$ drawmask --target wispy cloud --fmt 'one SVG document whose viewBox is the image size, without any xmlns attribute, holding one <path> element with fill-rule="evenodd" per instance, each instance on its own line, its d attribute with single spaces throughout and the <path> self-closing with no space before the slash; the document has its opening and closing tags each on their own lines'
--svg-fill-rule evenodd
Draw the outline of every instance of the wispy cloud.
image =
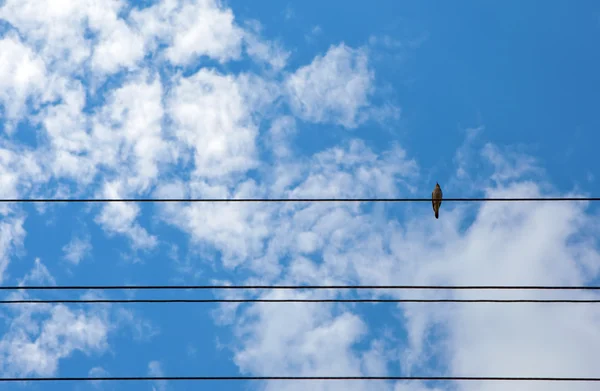
<svg viewBox="0 0 600 391">
<path fill-rule="evenodd" d="M 160 377 L 164 376 L 164 374 L 161 363 L 158 361 L 151 361 L 148 365 L 148 375 L 154 377 Z M 167 383 L 164 381 L 155 381 L 152 390 L 155 391 L 167 391 Z"/>
<path fill-rule="evenodd" d="M 374 73 L 368 67 L 368 59 L 366 53 L 360 49 L 354 49 L 343 44 L 332 46 L 325 55 L 316 57 L 311 64 L 301 67 L 288 78 L 286 82 L 287 91 L 295 114 L 303 119 L 314 122 L 336 123 L 349 128 L 355 128 L 359 123 L 359 111 L 368 105 L 368 96 L 372 92 Z"/>
<path fill-rule="evenodd" d="M 15 250 L 20 249 L 23 243 L 26 233 L 23 227 L 24 219 L 23 217 L 13 217 L 11 218 L 5 218 L 0 225 L 0 282 L 5 278 L 4 273 L 10 261 L 10 258 Z"/>
<path fill-rule="evenodd" d="M 64 259 L 73 264 L 77 265 L 87 256 L 88 256 L 92 249 L 90 238 L 86 236 L 81 238 L 79 237 L 74 237 L 68 244 L 63 247 Z"/>
<path fill-rule="evenodd" d="M 79 351 L 89 355 L 103 353 L 108 347 L 107 338 L 110 328 L 110 324 L 106 313 L 102 311 L 92 311 L 72 310 L 59 303 L 58 305 L 38 305 L 32 308 L 22 307 L 16 310 L 15 315 L 0 342 L 0 354 L 3 372 L 8 375 L 15 376 L 26 376 L 30 375 L 47 376 L 52 376 L 57 373 L 60 360 L 69 356 L 75 351 Z M 55 285 L 54 278 L 40 260 L 36 259 L 34 267 L 20 282 L 21 284 L 32 283 L 39 285 Z M 16 295 L 25 298 L 26 293 Z"/>
</svg>

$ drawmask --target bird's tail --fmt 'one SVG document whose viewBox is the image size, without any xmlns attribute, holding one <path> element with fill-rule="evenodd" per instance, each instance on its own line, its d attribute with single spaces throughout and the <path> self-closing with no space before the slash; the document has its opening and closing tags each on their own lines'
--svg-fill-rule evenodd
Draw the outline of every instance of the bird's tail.
<svg viewBox="0 0 600 391">
<path fill-rule="evenodd" d="M 435 218 L 438 219 L 439 217 L 439 211 L 435 211 Z"/>
</svg>

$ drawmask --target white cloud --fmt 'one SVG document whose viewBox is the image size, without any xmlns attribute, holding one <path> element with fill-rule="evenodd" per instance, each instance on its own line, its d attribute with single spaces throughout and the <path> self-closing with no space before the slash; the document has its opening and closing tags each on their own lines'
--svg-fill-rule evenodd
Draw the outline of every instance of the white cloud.
<svg viewBox="0 0 600 391">
<path fill-rule="evenodd" d="M 3 53 L 11 53 L 5 73 L 21 72 L 4 85 L 4 102 L 15 116 L 20 115 L 26 100 L 31 97 L 45 101 L 56 99 L 56 104 L 49 105 L 30 119 L 33 125 L 45 130 L 38 149 L 30 151 L 18 145 L 8 145 L 2 157 L 2 166 L 5 170 L 3 192 L 13 197 L 24 191 L 32 192 L 53 179 L 57 180 L 55 192 L 63 197 L 92 192 L 125 196 L 151 190 L 160 174 L 165 174 L 180 157 L 185 165 L 188 151 L 194 156 L 197 176 L 222 178 L 233 173 L 243 173 L 256 166 L 257 116 L 268 110 L 280 92 L 277 83 L 247 74 L 232 77 L 204 69 L 188 78 L 167 76 L 162 80 L 158 73 L 143 69 L 141 61 L 145 54 L 154 49 L 152 60 L 161 65 L 164 56 L 177 64 L 187 64 L 204 55 L 223 61 L 238 58 L 244 38 L 251 57 L 280 68 L 285 64 L 285 50 L 260 38 L 256 29 L 245 30 L 236 26 L 231 10 L 212 0 L 194 1 L 162 0 L 153 6 L 124 13 L 126 2 L 118 1 L 104 3 L 89 0 L 60 3 L 7 0 L 1 7 L 0 15 L 19 32 L 5 35 Z M 111 205 L 96 220 L 109 231 L 129 236 L 137 248 L 152 248 L 156 241 L 136 221 L 138 212 L 135 206 Z M 131 71 L 117 87 L 103 93 L 97 80 L 125 67 Z M 173 88 L 167 118 L 163 114 L 164 90 Z M 89 112 L 87 96 L 102 103 Z M 174 127 L 163 127 L 169 120 L 173 120 Z M 156 51 L 161 43 L 167 43 L 167 48 Z M 91 77 L 82 82 L 79 78 Z"/>
<path fill-rule="evenodd" d="M 371 376 L 382 375 L 382 364 L 378 343 L 374 343 L 370 351 L 357 353 L 352 346 L 365 338 L 368 332 L 366 325 L 361 319 L 352 313 L 343 311 L 336 315 L 332 314 L 333 307 L 329 305 L 293 304 L 272 304 L 270 305 L 254 305 L 238 320 L 236 332 L 241 344 L 240 349 L 236 351 L 234 360 L 243 373 L 251 373 L 256 376 L 351 376 L 361 373 Z M 350 382 L 310 382 L 311 389 L 322 390 L 346 389 L 351 390 L 383 390 L 388 388 L 384 384 L 352 381 Z M 307 383 L 297 382 L 286 382 L 282 383 L 268 382 L 263 389 L 270 390 L 296 390 L 305 389 Z M 288 292 L 273 292 L 263 297 L 274 298 L 305 298 L 314 297 L 314 294 L 295 294 Z"/>
<path fill-rule="evenodd" d="M 151 47 L 164 41 L 168 46 L 165 52 L 166 58 L 175 65 L 188 65 L 202 56 L 207 56 L 222 62 L 239 58 L 241 54 L 241 47 L 244 31 L 235 25 L 232 10 L 222 7 L 219 1 L 211 0 L 163 0 L 157 4 L 142 10 L 136 10 L 132 11 L 131 19 L 135 22 Z"/>
<path fill-rule="evenodd" d="M 293 116 L 284 116 L 275 119 L 271 124 L 269 131 L 268 141 L 268 145 L 278 159 L 283 159 L 287 157 L 291 157 L 292 153 L 290 149 L 290 138 L 296 134 L 296 122 Z"/>
<path fill-rule="evenodd" d="M 102 21 L 113 20 L 125 3 L 121 1 L 98 2 L 91 0 L 74 1 L 66 0 L 6 0 L 0 10 L 0 18 L 4 19 L 17 29 L 31 46 L 39 49 L 39 53 L 50 67 L 65 73 L 81 73 L 81 67 L 89 58 L 91 54 L 91 40 L 85 37 L 89 27 L 96 30 L 103 27 Z"/>
<path fill-rule="evenodd" d="M 22 247 L 26 233 L 23 227 L 24 221 L 24 217 L 15 216 L 8 218 L 4 217 L 2 222 L 0 222 L 0 281 L 2 281 L 6 278 L 4 274 L 10 261 L 10 258 L 14 251 Z"/>
<path fill-rule="evenodd" d="M 245 41 L 247 46 L 246 50 L 249 55 L 257 60 L 268 64 L 276 71 L 282 70 L 286 65 L 290 55 L 282 46 L 276 43 L 266 41 L 259 39 L 252 35 L 245 35 Z"/>
<path fill-rule="evenodd" d="M 540 169 L 536 164 L 535 159 L 530 156 L 507 149 L 501 152 L 499 148 L 488 142 L 481 151 L 481 155 L 486 159 L 494 166 L 495 170 L 494 175 L 490 178 L 499 183 L 516 178 L 522 177 L 528 174 L 534 174 L 539 173 Z"/>
<path fill-rule="evenodd" d="M 91 242 L 89 237 L 73 237 L 71 241 L 66 245 L 62 249 L 64 253 L 63 258 L 71 263 L 75 265 L 79 264 L 92 250 Z"/>
<path fill-rule="evenodd" d="M 62 101 L 58 104 L 49 107 L 37 116 L 39 123 L 45 129 L 49 146 L 47 153 L 48 168 L 54 176 L 72 179 L 83 185 L 89 184 L 93 179 L 96 172 L 96 164 L 88 155 L 95 144 L 92 137 L 88 132 L 89 120 L 83 112 L 85 104 L 85 91 L 81 83 L 69 81 L 62 93 Z"/>
<path fill-rule="evenodd" d="M 102 225 L 108 233 L 112 234 L 116 233 L 126 235 L 130 239 L 134 249 L 150 250 L 156 246 L 158 242 L 156 237 L 148 233 L 136 220 L 140 209 L 137 204 L 122 202 L 112 202 L 103 206 L 102 212 L 96 218 L 96 222 Z M 118 199 L 123 198 L 126 193 L 123 190 L 123 184 L 119 182 L 105 183 L 103 191 L 104 198 Z"/>
<path fill-rule="evenodd" d="M 313 232 L 306 231 L 299 234 L 298 238 L 297 249 L 300 253 L 311 253 L 313 252 L 322 246 L 322 240 L 317 234 Z"/>
<path fill-rule="evenodd" d="M 195 166 L 194 175 L 209 178 L 244 172 L 256 167 L 256 140 L 258 129 L 252 117 L 256 106 L 260 107 L 262 99 L 268 99 L 268 97 L 253 96 L 250 87 L 257 87 L 248 83 L 244 75 L 236 78 L 205 69 L 202 69 L 190 77 L 178 77 L 175 81 L 175 86 L 168 99 L 167 109 L 174 122 L 175 133 L 180 141 L 193 151 Z M 254 106 L 248 104 L 244 98 L 259 99 Z"/>
<path fill-rule="evenodd" d="M 260 36 L 262 29 L 261 24 L 257 21 L 256 21 L 246 23 L 248 29 L 244 35 L 244 39 L 247 54 L 255 60 L 269 64 L 273 70 L 278 71 L 282 70 L 286 66 L 290 53 L 278 42 L 272 42 L 261 38 Z"/>
<path fill-rule="evenodd" d="M 104 377 L 109 375 L 109 374 L 104 368 L 100 367 L 92 367 L 94 368 L 90 369 L 88 373 L 90 377 Z"/>
<path fill-rule="evenodd" d="M 159 78 L 143 73 L 127 78 L 122 86 L 108 94 L 106 103 L 89 118 L 82 112 L 86 95 L 79 84 L 66 91 L 64 102 L 49 109 L 40 119 L 48 134 L 50 147 L 47 153 L 55 176 L 75 179 L 81 185 L 90 185 L 99 171 L 103 171 L 105 183 L 101 193 L 108 197 L 126 197 L 132 194 L 147 191 L 155 182 L 160 172 L 165 170 L 178 157 L 178 151 L 169 141 L 162 126 L 164 110 L 162 105 L 163 89 Z M 156 240 L 135 222 L 138 210 L 136 205 L 107 205 L 98 220 L 111 232 L 117 232 L 129 235 L 137 247 L 146 248 L 154 246 Z"/>
<path fill-rule="evenodd" d="M 14 319 L 8 331 L 0 341 L 0 355 L 2 359 L 3 373 L 22 376 L 34 375 L 45 376 L 51 376 L 55 374 L 61 359 L 70 356 L 75 349 L 86 354 L 101 353 L 107 348 L 107 340 L 108 326 L 105 319 L 97 315 L 80 311 L 74 312 L 63 305 L 58 305 L 51 308 L 47 313 L 48 317 L 40 322 L 32 317 L 30 313 L 26 312 Z"/>
<path fill-rule="evenodd" d="M 379 155 L 375 153 L 360 140 L 352 139 L 345 145 L 329 149 L 315 154 L 303 182 L 289 191 L 290 197 L 309 198 L 314 196 L 327 197 L 358 197 L 362 195 L 377 195 L 381 197 L 392 196 L 397 193 L 398 182 L 402 183 L 404 178 L 413 177 L 418 169 L 416 162 L 406 157 L 406 151 L 397 145 L 393 145 L 390 149 Z"/>
<path fill-rule="evenodd" d="M 56 281 L 47 268 L 41 261 L 39 258 L 36 258 L 34 262 L 34 267 L 30 271 L 23 279 L 19 280 L 19 286 L 25 286 L 30 284 L 35 285 L 47 284 L 52 286 L 56 285 Z"/>
<path fill-rule="evenodd" d="M 157 177 L 159 172 L 159 166 L 171 162 L 176 157 L 176 153 L 165 138 L 162 122 L 164 113 L 162 98 L 163 88 L 159 76 L 151 77 L 143 73 L 130 79 L 122 86 L 111 93 L 102 109 L 97 111 L 93 119 L 93 148 L 88 152 L 93 156 L 93 160 L 96 164 L 105 166 L 119 173 L 121 177 L 126 178 L 124 186 L 128 191 L 145 191 Z"/>
<path fill-rule="evenodd" d="M 328 52 L 323 56 L 317 56 L 312 63 L 300 68 L 288 77 L 286 84 L 291 106 L 296 115 L 308 121 L 315 122 L 335 123 L 350 128 L 354 128 L 362 121 L 361 110 L 369 106 L 369 96 L 373 91 L 374 73 L 369 69 L 367 53 L 361 49 L 353 49 L 343 44 L 329 48 Z"/>
<path fill-rule="evenodd" d="M 106 103 L 89 118 L 82 112 L 85 102 L 85 94 L 81 86 L 76 84 L 66 91 L 62 104 L 50 108 L 39 118 L 47 132 L 50 144 L 47 154 L 53 174 L 59 178 L 63 177 L 74 179 L 82 186 L 92 184 L 95 176 L 101 169 L 105 179 L 103 194 L 107 196 L 126 197 L 134 193 L 145 192 L 156 182 L 160 171 L 166 171 L 168 164 L 174 162 L 178 155 L 176 147 L 170 143 L 162 126 L 164 111 L 162 102 L 163 88 L 159 77 L 153 77 L 144 72 L 126 79 L 122 86 L 108 93 Z M 126 234 L 131 237 L 138 248 L 154 247 L 155 240 L 135 222 L 139 210 L 133 205 L 108 205 L 98 220 L 110 231 Z"/>
<path fill-rule="evenodd" d="M 60 361 L 69 356 L 76 350 L 88 355 L 103 353 L 108 347 L 107 337 L 111 329 L 107 311 L 101 309 L 92 311 L 72 310 L 64 305 L 37 304 L 29 306 L 14 306 L 6 310 L 14 315 L 9 318 L 7 330 L 0 340 L 0 369 L 8 376 L 52 376 L 56 375 Z M 56 285 L 55 279 L 40 259 L 36 259 L 33 267 L 28 274 L 19 280 L 19 285 Z M 25 291 L 17 291 L 7 297 L 13 300 L 30 298 Z"/>
<path fill-rule="evenodd" d="M 362 142 L 355 140 L 343 147 L 332 148 L 316 155 L 298 170 L 294 170 L 293 164 L 281 163 L 281 176 L 267 176 L 265 183 L 256 183 L 251 180 L 232 186 L 211 184 L 205 181 L 190 182 L 188 189 L 180 183 L 162 187 L 156 195 L 166 197 L 249 198 L 269 196 L 297 198 L 338 196 L 345 197 L 378 195 L 389 196 L 396 194 L 398 183 L 402 183 L 403 178 L 413 176 L 417 168 L 415 162 L 406 158 L 405 151 L 396 146 L 380 156 L 376 155 Z M 342 213 L 347 208 L 357 208 L 347 205 L 308 205 L 301 203 L 296 205 L 258 204 L 204 204 L 197 203 L 187 206 L 166 205 L 161 207 L 165 220 L 187 232 L 196 244 L 215 248 L 222 254 L 221 262 L 227 267 L 236 267 L 246 260 L 252 260 L 247 266 L 261 272 L 265 278 L 279 274 L 279 257 L 284 255 L 291 248 L 297 248 L 297 244 L 291 242 L 295 230 L 313 231 L 314 220 L 303 221 L 301 216 L 330 212 Z M 297 212 L 298 219 L 291 228 L 288 218 L 292 217 Z M 313 241 L 311 245 L 317 245 L 318 241 Z M 305 253 L 310 248 L 304 248 Z"/>
<path fill-rule="evenodd" d="M 164 374 L 161 363 L 158 361 L 151 361 L 148 365 L 148 375 L 152 377 L 163 377 Z M 167 390 L 167 383 L 164 381 L 155 381 L 152 390 L 155 391 L 163 391 Z"/>
<path fill-rule="evenodd" d="M 35 151 L 29 148 L 24 147 L 0 140 L 0 193 L 2 197 L 11 198 L 18 198 L 24 193 L 36 191 L 36 185 L 46 180 L 49 176 L 45 169 L 38 160 Z M 4 214 L 9 212 L 12 208 L 6 204 L 0 206 L 0 212 Z"/>
<path fill-rule="evenodd" d="M 2 317 L 6 320 L 6 330 L 0 340 L 0 370 L 7 376 L 37 376 L 48 377 L 57 376 L 61 362 L 77 352 L 90 356 L 99 356 L 109 350 L 109 338 L 119 330 L 131 328 L 135 340 L 153 337 L 157 331 L 147 320 L 131 311 L 120 308 L 113 309 L 111 305 L 97 305 L 85 310 L 72 309 L 63 304 L 34 304 L 36 305 L 13 306 L 7 307 Z M 33 268 L 22 278 L 18 280 L 19 286 L 28 285 L 56 285 L 55 278 L 40 260 L 36 258 Z M 5 298 L 12 300 L 30 299 L 29 291 L 16 291 Z M 105 376 L 109 374 L 102 367 L 94 367 L 89 372 L 90 376 Z M 81 299 L 101 299 L 105 297 L 93 291 L 82 294 Z M 100 382 L 94 382 L 95 387 Z"/>
<path fill-rule="evenodd" d="M 175 64 L 187 64 L 197 56 L 206 55 L 217 59 L 222 62 L 231 59 L 235 59 L 240 56 L 242 31 L 234 25 L 234 18 L 231 9 L 223 9 L 213 0 L 201 0 L 193 2 L 184 1 L 180 12 L 176 14 L 172 22 L 176 29 L 173 38 L 173 43 L 166 51 L 167 58 Z"/>
<path fill-rule="evenodd" d="M 121 67 L 130 68 L 134 68 L 138 62 L 142 59 L 146 53 L 144 38 L 141 34 L 131 29 L 123 20 L 119 19 L 113 14 L 109 14 L 110 21 L 102 20 L 98 27 L 101 27 L 99 41 L 98 45 L 94 47 L 91 63 L 92 69 L 97 72 L 109 74 L 117 72 Z"/>
<path fill-rule="evenodd" d="M 35 102 L 41 98 L 48 83 L 47 78 L 47 72 L 43 61 L 38 57 L 34 51 L 22 44 L 17 35 L 13 33 L 10 33 L 0 40 L 0 71 L 4 76 L 0 81 L 0 101 L 4 110 L 3 117 L 8 121 L 20 120 L 25 111 L 26 102 L 30 97 Z M 5 129 L 11 133 L 12 127 L 11 123 L 4 122 Z"/>
<path fill-rule="evenodd" d="M 235 267 L 245 260 L 250 254 L 260 254 L 263 248 L 263 241 L 270 231 L 270 212 L 273 208 L 254 205 L 238 205 L 234 206 L 219 204 L 194 204 L 182 207 L 168 205 L 163 208 L 163 216 L 166 221 L 180 228 L 185 232 L 189 233 L 193 242 L 200 247 L 207 245 L 213 247 L 222 253 L 222 264 L 227 267 Z M 211 193 L 208 191 L 217 190 L 206 185 L 202 193 L 208 197 L 228 197 L 228 192 Z M 232 193 L 231 197 L 238 197 L 255 196 L 255 192 L 245 193 L 238 190 Z"/>
</svg>

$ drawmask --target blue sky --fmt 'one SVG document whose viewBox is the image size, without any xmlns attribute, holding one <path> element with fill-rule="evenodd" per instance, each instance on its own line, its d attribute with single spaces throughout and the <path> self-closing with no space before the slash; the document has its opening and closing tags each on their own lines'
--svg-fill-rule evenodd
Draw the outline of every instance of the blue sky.
<svg viewBox="0 0 600 391">
<path fill-rule="evenodd" d="M 427 197 L 438 180 L 446 197 L 596 195 L 600 192 L 594 160 L 598 132 L 600 7 L 594 1 L 498 2 L 379 1 L 375 7 L 359 1 L 246 2 L 240 0 L 78 1 L 5 0 L 1 5 L 0 80 L 0 198 L 59 197 L 223 197 Z M 583 284 L 596 282 L 600 271 L 598 210 L 588 203 L 444 203 L 437 221 L 428 203 L 373 205 L 300 204 L 100 204 L 2 205 L 0 209 L 0 282 L 5 285 L 234 284 Z M 528 305 L 378 305 L 268 304 L 229 306 L 193 304 L 69 305 L 4 307 L 0 311 L 0 370 L 4 376 L 376 376 L 413 375 L 478 376 L 597 376 L 600 312 L 592 306 Z M 226 390 L 388 390 L 398 391 L 495 390 L 495 383 L 362 383 L 226 382 L 206 386 Z M 4 389 L 85 390 L 185 390 L 203 383 L 104 383 L 3 385 Z M 13 292 L 5 297 L 56 298 L 96 297 L 177 298 L 212 297 L 206 292 L 141 292 Z M 217 297 L 312 298 L 353 296 L 348 292 L 264 292 L 216 292 Z M 461 292 L 363 292 L 366 297 L 473 297 Z M 553 390 L 543 383 L 526 385 L 528 390 Z M 525 292 L 520 297 L 548 297 L 547 293 Z M 486 297 L 514 297 L 506 293 L 487 292 Z M 592 385 L 581 383 L 574 390 L 591 390 Z"/>
</svg>

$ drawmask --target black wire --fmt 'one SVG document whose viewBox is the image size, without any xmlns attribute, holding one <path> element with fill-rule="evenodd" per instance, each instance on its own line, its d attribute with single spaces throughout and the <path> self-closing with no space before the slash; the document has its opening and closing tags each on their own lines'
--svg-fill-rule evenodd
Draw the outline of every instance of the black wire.
<svg viewBox="0 0 600 391">
<path fill-rule="evenodd" d="M 367 289 L 374 290 L 379 289 L 422 290 L 600 290 L 600 286 L 521 286 L 485 285 L 481 286 L 475 285 L 451 286 L 437 285 L 136 285 L 91 285 L 87 286 L 83 285 L 72 285 L 70 286 L 0 286 L 0 290 L 198 290 L 223 289 L 227 290 L 260 289 L 285 290 L 308 289 Z"/>
<path fill-rule="evenodd" d="M 209 377 L 193 376 L 179 376 L 169 377 L 163 376 L 161 377 L 54 377 L 56 378 L 49 377 L 7 378 L 0 378 L 0 382 L 41 381 L 225 381 L 230 381 L 234 380 L 241 381 L 261 380 L 262 381 L 285 380 L 368 380 L 381 380 L 388 381 L 392 380 L 405 381 L 510 381 L 522 381 L 571 382 L 599 382 L 600 378 L 566 377 L 473 377 L 469 376 L 455 377 L 448 377 L 436 376 L 430 377 L 412 376 L 362 377 L 314 377 L 310 376 L 304 377 L 293 376 L 261 377 L 242 376 L 238 377 L 220 376 Z"/>
<path fill-rule="evenodd" d="M 106 199 L 107 198 L 87 199 L 61 199 L 55 198 L 53 199 L 0 199 L 1 203 L 59 203 L 72 202 L 76 203 L 99 202 L 107 203 L 112 202 L 178 202 L 176 203 L 185 202 L 431 202 L 432 198 L 308 198 L 300 199 L 278 198 L 257 198 L 217 199 L 213 198 L 199 199 L 186 199 L 182 198 L 172 199 L 142 198 Z M 497 201 L 504 202 L 549 201 L 600 201 L 600 197 L 549 197 L 547 198 L 444 198 L 442 202 L 480 202 Z"/>
<path fill-rule="evenodd" d="M 63 303 L 97 304 L 102 303 L 573 303 L 600 303 L 600 299 L 47 299 L 25 299 L 23 300 L 0 300 L 0 304 L 40 304 Z"/>
</svg>

